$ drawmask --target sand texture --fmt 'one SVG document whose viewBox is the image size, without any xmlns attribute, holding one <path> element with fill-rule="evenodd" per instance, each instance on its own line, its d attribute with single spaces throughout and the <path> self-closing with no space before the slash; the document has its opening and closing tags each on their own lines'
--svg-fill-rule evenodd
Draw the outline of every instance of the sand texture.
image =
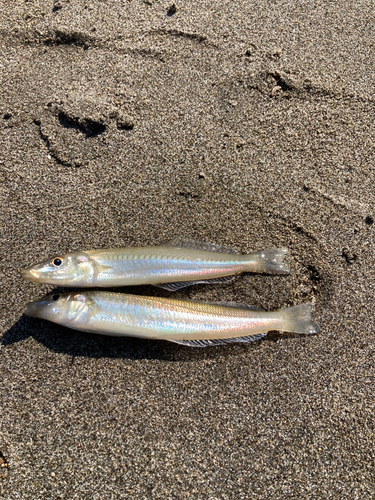
<svg viewBox="0 0 375 500">
<path fill-rule="evenodd" d="M 374 289 L 375 83 L 374 3 L 370 0 L 251 1 L 78 0 L 0 0 L 0 371 L 0 497 L 6 500 L 239 499 L 370 499 L 375 497 Z M 205 300 L 239 301 L 271 310 L 311 300 L 322 332 L 313 336 L 275 334 L 253 344 L 194 349 L 163 342 L 110 338 L 80 333 L 22 315 L 28 301 L 41 297 L 54 287 L 23 282 L 18 270 L 44 258 L 81 249 L 158 244 L 177 235 L 228 245 L 243 253 L 287 245 L 292 273 L 288 276 L 245 275 L 228 284 L 190 287 L 174 294 L 151 287 L 127 288 L 122 291 Z"/>
</svg>

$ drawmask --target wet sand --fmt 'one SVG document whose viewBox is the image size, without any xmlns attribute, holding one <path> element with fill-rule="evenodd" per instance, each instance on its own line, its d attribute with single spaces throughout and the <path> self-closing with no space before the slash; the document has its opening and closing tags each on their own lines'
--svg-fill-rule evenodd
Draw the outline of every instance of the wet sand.
<svg viewBox="0 0 375 500">
<path fill-rule="evenodd" d="M 374 103 L 374 12 L 371 2 L 281 2 L 183 1 L 176 3 L 153 0 L 72 2 L 62 1 L 8 2 L 0 1 L 0 329 L 1 418 L 0 423 L 0 496 L 5 499 L 238 499 L 332 498 L 369 499 L 375 497 L 374 450 L 374 217 L 375 150 Z M 151 287 L 128 288 L 123 291 L 194 299 L 239 301 L 272 310 L 311 300 L 322 331 L 314 336 L 273 334 L 253 344 L 194 349 L 163 342 L 111 338 L 79 333 L 22 315 L 26 304 L 54 288 L 21 281 L 19 270 L 41 259 L 79 249 L 158 244 L 177 235 L 231 246 L 242 253 L 287 245 L 292 273 L 288 276 L 244 275 L 231 284 L 189 287 L 174 294 Z"/>
</svg>

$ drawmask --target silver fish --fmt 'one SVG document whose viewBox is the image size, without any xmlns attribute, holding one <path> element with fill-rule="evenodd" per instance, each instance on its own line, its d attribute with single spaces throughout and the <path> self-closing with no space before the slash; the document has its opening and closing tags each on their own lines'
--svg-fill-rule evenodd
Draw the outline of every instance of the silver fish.
<svg viewBox="0 0 375 500">
<path fill-rule="evenodd" d="M 161 246 L 139 247 L 82 251 L 54 257 L 21 271 L 22 277 L 26 280 L 62 286 L 87 287 L 108 287 L 152 284 L 172 291 L 197 283 L 216 283 L 230 281 L 238 274 L 245 272 L 284 274 L 289 272 L 289 267 L 283 262 L 288 250 L 284 248 L 256 252 L 246 255 L 238 255 L 231 250 L 220 246 L 198 241 L 185 240 L 177 237 Z"/>
<path fill-rule="evenodd" d="M 98 291 L 79 293 L 54 294 L 29 304 L 26 315 L 45 319 L 76 330 L 114 336 L 126 336 L 170 341 L 190 346 L 203 347 L 235 342 L 248 342 L 256 340 L 266 335 L 271 330 L 309 334 L 319 332 L 319 326 L 311 320 L 312 304 L 306 303 L 273 312 L 252 309 L 245 305 L 232 303 L 207 303 L 195 301 L 153 297 Z"/>
</svg>

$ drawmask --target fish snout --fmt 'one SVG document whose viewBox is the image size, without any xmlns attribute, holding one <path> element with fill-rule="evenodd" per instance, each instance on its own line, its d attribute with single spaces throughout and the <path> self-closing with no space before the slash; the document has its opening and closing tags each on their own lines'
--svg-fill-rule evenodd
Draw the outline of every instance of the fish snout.
<svg viewBox="0 0 375 500">
<path fill-rule="evenodd" d="M 47 295 L 47 296 L 32 302 L 30 302 L 25 306 L 27 307 L 24 313 L 25 314 L 29 316 L 34 317 L 44 318 L 46 314 L 46 312 L 50 312 L 51 301 L 51 297 Z"/>
<path fill-rule="evenodd" d="M 27 304 L 27 308 L 24 312 L 27 316 L 36 317 L 38 316 L 37 313 L 38 310 L 36 302 L 31 302 Z"/>
<path fill-rule="evenodd" d="M 34 281 L 36 282 L 39 280 L 40 276 L 39 269 L 34 267 L 28 267 L 30 268 L 23 269 L 20 273 L 23 279 L 30 281 Z"/>
</svg>

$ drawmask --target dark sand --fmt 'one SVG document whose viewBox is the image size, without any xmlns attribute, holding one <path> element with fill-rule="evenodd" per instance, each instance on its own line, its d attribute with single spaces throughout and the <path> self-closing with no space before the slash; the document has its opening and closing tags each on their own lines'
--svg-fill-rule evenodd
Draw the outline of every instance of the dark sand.
<svg viewBox="0 0 375 500">
<path fill-rule="evenodd" d="M 0 8 L 0 204 L 1 342 L 0 497 L 6 499 L 287 499 L 369 499 L 375 497 L 374 406 L 374 328 L 373 299 L 375 283 L 374 234 L 375 167 L 374 98 L 374 9 L 371 1 L 254 2 L 223 0 L 177 2 L 174 15 L 171 2 L 154 0 L 2 2 Z M 284 245 L 290 247 L 291 276 L 244 276 L 228 286 L 195 286 L 173 296 L 209 300 L 236 300 L 271 310 L 312 300 L 322 332 L 312 337 L 274 334 L 258 343 L 199 350 L 162 342 L 111 338 L 79 333 L 21 315 L 27 303 L 53 288 L 21 281 L 18 270 L 44 257 L 84 248 L 155 244 L 179 234 L 232 246 L 242 252 Z M 152 287 L 137 288 L 135 293 L 172 295 Z"/>
</svg>

